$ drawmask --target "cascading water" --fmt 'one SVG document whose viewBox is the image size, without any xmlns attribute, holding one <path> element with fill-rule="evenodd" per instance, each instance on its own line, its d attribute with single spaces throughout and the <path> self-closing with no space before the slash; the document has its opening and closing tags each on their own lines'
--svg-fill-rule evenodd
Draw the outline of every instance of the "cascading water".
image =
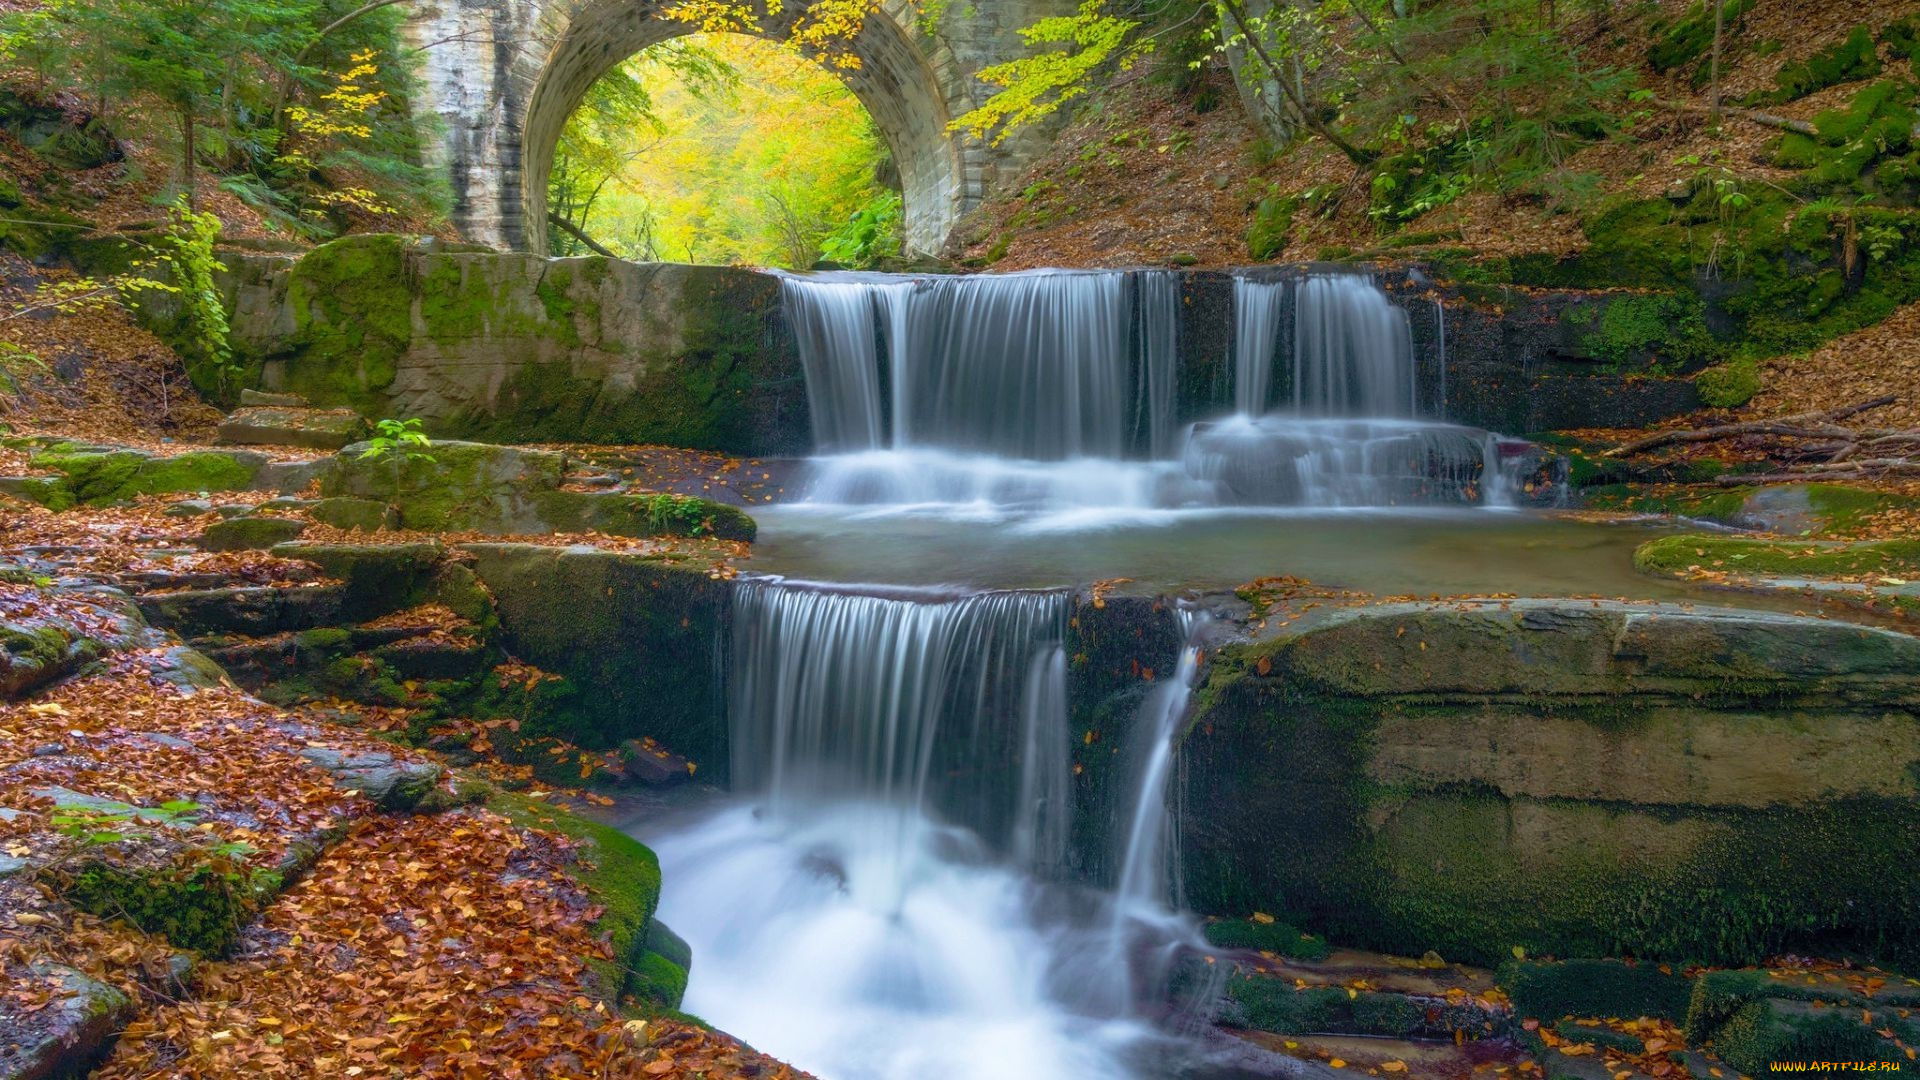
<svg viewBox="0 0 1920 1080">
<path fill-rule="evenodd" d="M 1180 438 L 1180 278 L 1166 271 L 1064 272 L 902 279 L 874 274 L 785 278 L 785 299 L 800 342 L 821 456 L 813 460 L 807 499 L 817 505 L 928 509 L 988 516 L 1041 513 L 1083 522 L 1090 514 L 1262 506 L 1354 507 L 1497 502 L 1518 485 L 1498 472 L 1509 462 L 1481 432 L 1416 417 L 1420 389 L 1409 317 L 1366 273 L 1317 273 L 1286 281 L 1235 279 L 1234 415 L 1193 425 Z"/>
<path fill-rule="evenodd" d="M 1195 939 L 1192 923 L 1171 913 L 1157 888 L 1109 895 L 1047 880 L 1060 868 L 1069 822 L 1069 741 L 1065 694 L 1067 597 L 1057 592 L 877 596 L 771 581 L 746 581 L 736 591 L 730 703 L 736 785 L 752 800 L 655 839 L 666 881 L 660 916 L 693 944 L 695 956 L 684 1007 L 829 1080 L 1171 1077 L 1202 1056 L 1197 1044 L 1148 1023 L 1126 988 L 1146 985 L 1136 957 L 1165 959 Z M 1143 780 L 1140 818 L 1161 827 L 1165 765 Z M 1171 715 L 1185 708 L 1159 696 L 1142 721 L 1171 754 Z M 1164 833 L 1128 846 L 1143 864 L 1163 857 Z M 1184 657 L 1175 685 L 1190 686 L 1190 660 Z"/>
<path fill-rule="evenodd" d="M 1506 507 L 1514 487 L 1497 439 L 1483 431 L 1418 418 L 1419 383 L 1409 316 L 1366 274 L 1314 273 L 1288 284 L 1236 280 L 1236 332 L 1237 416 L 1194 425 L 1185 448 L 1185 473 L 1209 484 L 1223 504 L 1363 507 L 1439 503 L 1476 503 Z M 1287 411 L 1271 411 L 1270 371 L 1284 297 L 1291 297 L 1292 342 Z M 1444 311 L 1437 311 L 1443 349 Z"/>
</svg>

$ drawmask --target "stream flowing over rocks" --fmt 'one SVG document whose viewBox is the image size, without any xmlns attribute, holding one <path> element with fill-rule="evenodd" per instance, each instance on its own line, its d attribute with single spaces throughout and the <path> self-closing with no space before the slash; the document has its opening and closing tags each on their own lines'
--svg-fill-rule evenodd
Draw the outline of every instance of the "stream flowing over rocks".
<svg viewBox="0 0 1920 1080">
<path fill-rule="evenodd" d="M 1481 315 L 1417 290 L 1408 274 L 1379 268 L 803 276 L 553 263 L 562 290 L 593 289 L 623 314 L 565 317 L 639 335 L 630 289 L 754 289 L 752 303 L 649 299 L 682 325 L 656 354 L 606 349 L 605 368 L 578 365 L 612 337 L 547 338 L 561 316 L 515 311 L 518 260 L 359 239 L 242 286 L 266 358 L 224 441 L 184 451 L 8 436 L 23 475 L 0 479 L 11 537 L 0 557 L 0 725 L 33 743 L 1 750 L 0 894 L 51 914 L 22 925 L 49 957 L 20 971 L 64 1005 L 0 1018 L 0 1053 L 105 1060 L 108 1076 L 135 1075 L 208 1023 L 233 1023 L 237 982 L 158 1001 L 161 973 L 229 957 L 248 977 L 324 997 L 328 1024 L 351 1007 L 322 992 L 303 928 L 363 932 L 314 906 L 362 857 L 405 919 L 471 921 L 477 942 L 526 931 L 552 996 L 527 993 L 581 1056 L 617 1075 L 1234 1078 L 1385 1073 L 1470 1075 L 1476 1067 L 1635 1080 L 1840 1050 L 1868 1058 L 1919 1043 L 1905 1016 L 1885 1026 L 1812 1008 L 1920 1004 L 1920 986 L 1893 972 L 1920 959 L 1920 644 L 1875 581 L 1905 574 L 1904 544 L 1682 535 L 1672 522 L 1561 512 L 1571 463 L 1559 451 L 1497 432 Z M 155 873 L 198 856 L 198 824 L 232 829 L 259 851 L 257 891 L 227 888 L 214 919 L 131 903 Z M 454 997 L 419 1002 L 335 1060 L 408 1060 L 430 1071 L 468 1052 L 427 1034 L 479 1024 Z M 76 965 L 52 921 L 118 904 L 139 930 L 141 968 Z M 91 878 L 68 875 L 55 822 L 107 814 L 147 842 Z M 368 297 L 407 305 L 380 367 L 348 371 L 336 335 Z M 312 292 L 330 262 L 447 275 L 433 306 L 408 292 Z M 419 405 L 436 436 L 413 452 L 350 441 L 353 410 Z M 393 929 L 395 964 L 357 957 L 341 968 L 398 981 L 421 954 L 458 966 L 479 946 Z M 153 755 L 231 754 L 218 778 L 119 769 L 104 747 L 135 741 Z M 477 339 L 449 334 L 444 305 L 478 279 L 504 289 Z M 1721 515 L 1796 514 L 1814 530 L 1842 512 L 1830 496 L 1727 500 Z M 731 353 L 685 323 L 702 302 L 756 327 Z M 551 438 L 563 400 L 583 408 L 579 444 L 502 445 L 443 436 Z M 231 771 L 259 755 L 302 796 L 296 810 Z M 473 874 L 499 911 L 426 883 L 485 854 Z M 278 1061 L 300 1031 L 247 1028 L 247 1052 Z M 480 348 L 496 366 L 485 400 L 459 379 Z M 1789 589 L 1781 567 L 1838 578 L 1830 596 Z M 593 438 L 659 438 L 706 451 L 591 445 Z M 120 719 L 101 714 L 106 693 L 140 688 Z"/>
</svg>

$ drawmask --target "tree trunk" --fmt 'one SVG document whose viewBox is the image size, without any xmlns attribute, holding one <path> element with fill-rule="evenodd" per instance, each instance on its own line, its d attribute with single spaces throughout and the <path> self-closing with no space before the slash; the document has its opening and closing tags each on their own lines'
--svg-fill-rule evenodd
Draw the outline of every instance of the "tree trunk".
<svg viewBox="0 0 1920 1080">
<path fill-rule="evenodd" d="M 1721 106 L 1720 75 L 1724 30 L 1724 16 L 1725 0 L 1713 0 L 1715 12 L 1714 27 L 1710 63 L 1710 107 L 1717 123 L 1720 116 Z"/>
<path fill-rule="evenodd" d="M 1270 77 L 1281 87 L 1301 116 L 1303 122 L 1309 129 L 1325 138 L 1355 164 L 1364 165 L 1371 164 L 1373 157 L 1353 145 L 1321 120 L 1318 115 L 1288 81 L 1284 70 L 1250 28 L 1240 7 L 1240 0 L 1221 0 L 1221 7 L 1229 14 L 1250 49 L 1260 61 Z"/>
<path fill-rule="evenodd" d="M 180 114 L 183 145 L 182 154 L 182 182 L 187 211 L 196 210 L 196 158 L 197 154 L 196 137 L 196 122 L 192 105 L 181 107 Z"/>
</svg>

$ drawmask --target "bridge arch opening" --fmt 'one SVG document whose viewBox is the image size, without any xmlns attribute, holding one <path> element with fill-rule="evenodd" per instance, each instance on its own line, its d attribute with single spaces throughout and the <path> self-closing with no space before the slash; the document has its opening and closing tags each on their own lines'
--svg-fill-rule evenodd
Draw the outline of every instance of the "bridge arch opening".
<svg viewBox="0 0 1920 1080">
<path fill-rule="evenodd" d="M 873 12 L 849 47 L 859 66 L 834 69 L 868 113 L 891 154 L 904 206 L 903 241 L 908 253 L 933 253 L 942 245 L 963 210 L 966 150 L 948 129 L 949 105 L 938 78 L 906 27 L 884 10 Z M 656 6 L 631 0 L 594 0 L 575 10 L 543 67 L 528 102 L 520 174 L 527 247 L 540 252 L 548 249 L 548 187 L 562 130 L 595 82 L 632 57 L 656 45 L 693 33 L 697 27 L 662 16 Z M 765 19 L 763 36 L 779 40 L 786 29 L 778 19 Z"/>
</svg>

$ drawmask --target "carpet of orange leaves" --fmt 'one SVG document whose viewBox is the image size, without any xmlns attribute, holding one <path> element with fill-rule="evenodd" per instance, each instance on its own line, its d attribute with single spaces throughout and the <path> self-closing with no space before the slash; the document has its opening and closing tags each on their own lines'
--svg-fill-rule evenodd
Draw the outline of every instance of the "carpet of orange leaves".
<svg viewBox="0 0 1920 1080">
<path fill-rule="evenodd" d="M 185 1001 L 166 975 L 171 949 L 163 940 L 74 911 L 31 874 L 0 878 L 0 1004 L 22 1013 L 45 1005 L 27 965 L 45 961 L 67 964 L 124 990 L 141 1010 L 98 1077 L 746 1077 L 787 1080 L 804 1076 L 721 1035 L 671 1019 L 625 1020 L 597 996 L 585 963 L 608 952 L 591 928 L 597 910 L 568 870 L 575 858 L 572 840 L 473 807 L 434 817 L 382 815 L 298 755 L 306 747 L 427 757 L 361 733 L 274 708 L 226 687 L 189 692 L 164 679 L 165 653 L 147 649 L 114 656 L 104 671 L 57 686 L 32 701 L 0 705 L 0 806 L 17 812 L 0 821 L 0 850 L 45 861 L 62 858 L 75 842 L 50 826 L 52 802 L 31 792 L 51 785 L 139 806 L 184 799 L 199 804 L 199 829 L 217 840 L 247 843 L 249 867 L 273 868 L 296 841 L 345 834 L 296 886 L 270 903 L 229 960 L 201 964 Z M 26 586 L 2 586 L 12 616 L 35 614 L 21 605 L 59 601 Z"/>
</svg>

